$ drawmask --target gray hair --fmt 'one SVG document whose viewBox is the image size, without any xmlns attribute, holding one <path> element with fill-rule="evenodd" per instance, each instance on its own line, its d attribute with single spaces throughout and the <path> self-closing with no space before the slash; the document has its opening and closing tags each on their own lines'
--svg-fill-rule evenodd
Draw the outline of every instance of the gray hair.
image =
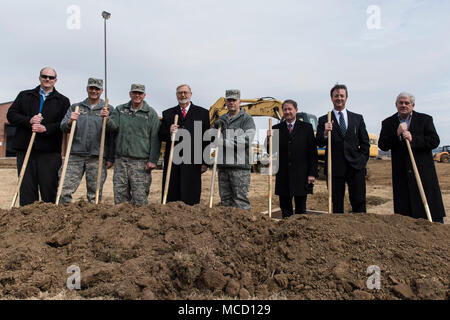
<svg viewBox="0 0 450 320">
<path fill-rule="evenodd" d="M 406 98 L 410 99 L 411 102 L 414 106 L 415 104 L 415 99 L 414 95 L 411 94 L 407 92 L 402 92 L 397 96 L 396 103 L 397 103 L 400 98 Z"/>
<path fill-rule="evenodd" d="M 176 91 L 178 91 L 178 89 L 185 86 L 188 87 L 190 92 L 192 92 L 191 87 L 187 84 L 182 84 L 178 86 L 177 85 Z"/>
</svg>

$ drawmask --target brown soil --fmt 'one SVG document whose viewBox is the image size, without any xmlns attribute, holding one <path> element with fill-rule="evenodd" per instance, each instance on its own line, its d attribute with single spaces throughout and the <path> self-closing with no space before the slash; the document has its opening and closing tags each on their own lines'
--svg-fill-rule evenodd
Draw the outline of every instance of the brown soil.
<svg viewBox="0 0 450 320">
<path fill-rule="evenodd" d="M 314 215 L 296 216 L 284 221 L 276 222 L 263 215 L 219 207 L 209 209 L 202 205 L 190 207 L 178 202 L 137 208 L 127 204 L 117 206 L 88 204 L 84 201 L 58 207 L 51 204 L 38 203 L 24 208 L 0 212 L 0 298 L 21 298 L 38 297 L 43 292 L 52 297 L 66 290 L 67 268 L 76 264 L 81 270 L 81 290 L 69 294 L 83 298 L 151 299 L 223 298 L 352 299 L 450 299 L 450 230 L 447 225 L 431 224 L 424 220 L 416 220 L 395 215 Z M 381 290 L 370 290 L 366 287 L 367 267 L 377 265 L 381 270 Z"/>
<path fill-rule="evenodd" d="M 179 299 L 255 298 L 262 299 L 450 299 L 450 229 L 449 225 L 431 224 L 424 220 L 416 220 L 392 214 L 392 191 L 390 185 L 390 163 L 386 161 L 370 161 L 371 174 L 367 187 L 369 215 L 309 215 L 295 216 L 283 221 L 274 221 L 259 212 L 267 210 L 267 177 L 253 175 L 250 196 L 252 207 L 251 212 L 219 207 L 209 209 L 204 205 L 190 207 L 180 203 L 171 203 L 165 206 L 160 205 L 160 170 L 154 173 L 149 206 L 140 208 L 125 204 L 113 206 L 109 181 L 105 187 L 105 203 L 97 206 L 82 201 L 61 206 L 39 203 L 26 207 L 0 211 L 0 299 L 34 298 L 49 299 Z M 314 194 L 308 198 L 308 209 L 325 211 L 327 207 L 327 195 L 324 181 L 317 181 Z M 450 194 L 450 164 L 437 165 L 445 205 L 448 213 Z M 81 290 L 67 290 L 66 283 L 68 276 L 67 267 L 77 265 L 81 271 Z M 367 267 L 377 265 L 381 270 L 381 290 L 367 289 Z M 0 186 L 0 205 L 6 209 L 10 203 L 15 182 L 12 177 Z M 202 205 L 207 203 L 210 173 L 205 173 L 203 183 Z M 2 172 L 17 179 L 17 172 L 3 168 Z M 80 186 L 74 199 L 83 198 L 84 186 Z M 274 207 L 279 201 L 274 196 Z M 215 203 L 219 200 L 216 192 Z"/>
</svg>

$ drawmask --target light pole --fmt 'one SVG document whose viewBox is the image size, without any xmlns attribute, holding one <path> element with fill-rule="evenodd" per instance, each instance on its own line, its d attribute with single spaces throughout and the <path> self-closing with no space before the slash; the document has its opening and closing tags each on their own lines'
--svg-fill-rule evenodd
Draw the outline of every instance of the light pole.
<svg viewBox="0 0 450 320">
<path fill-rule="evenodd" d="M 107 121 L 106 118 L 103 118 L 102 123 L 102 131 L 100 145 L 99 156 L 99 160 L 97 180 L 96 194 L 95 199 L 95 203 L 98 204 L 99 202 L 99 196 L 101 180 L 103 165 L 103 160 L 104 148 L 106 129 L 106 125 Z M 104 78 L 105 86 L 105 107 L 108 108 L 107 84 L 107 62 L 106 29 L 106 20 L 110 19 L 111 14 L 103 10 L 102 15 L 104 19 L 104 51 L 105 73 L 105 80 Z"/>
<path fill-rule="evenodd" d="M 104 53 L 105 71 L 105 91 L 104 89 L 105 95 L 105 101 L 107 100 L 107 44 L 107 40 L 106 25 L 106 20 L 108 20 L 111 16 L 111 14 L 105 11 L 102 12 L 102 16 L 104 19 Z M 107 107 L 107 105 L 105 102 L 106 105 Z"/>
</svg>

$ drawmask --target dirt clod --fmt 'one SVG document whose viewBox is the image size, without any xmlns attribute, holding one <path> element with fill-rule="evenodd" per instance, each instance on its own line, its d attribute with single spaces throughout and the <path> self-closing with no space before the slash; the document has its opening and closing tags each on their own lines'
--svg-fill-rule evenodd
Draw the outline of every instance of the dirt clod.
<svg viewBox="0 0 450 320">
<path fill-rule="evenodd" d="M 413 299 L 415 295 L 411 288 L 406 284 L 402 284 L 404 283 L 400 284 L 399 284 L 393 287 L 393 292 L 399 297 L 403 299 Z"/>
</svg>

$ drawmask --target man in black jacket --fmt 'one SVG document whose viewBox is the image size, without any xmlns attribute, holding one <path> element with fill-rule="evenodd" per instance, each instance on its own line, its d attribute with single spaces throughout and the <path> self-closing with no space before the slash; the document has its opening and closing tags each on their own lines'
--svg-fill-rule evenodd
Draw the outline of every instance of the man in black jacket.
<svg viewBox="0 0 450 320">
<path fill-rule="evenodd" d="M 58 184 L 58 171 L 62 163 L 61 155 L 62 133 L 60 129 L 60 123 L 70 105 L 69 99 L 58 92 L 54 87 L 57 80 L 57 75 L 54 69 L 45 66 L 40 72 L 39 79 L 40 85 L 33 89 L 20 92 L 8 111 L 7 118 L 10 124 L 17 127 L 12 147 L 17 151 L 17 168 L 20 173 L 32 132 L 37 132 L 20 190 L 20 206 L 27 205 L 39 200 L 39 190 L 43 202 L 55 202 Z"/>
<path fill-rule="evenodd" d="M 282 108 L 284 121 L 272 127 L 278 131 L 278 138 L 276 142 L 279 146 L 276 180 L 275 189 L 275 194 L 279 196 L 280 206 L 283 218 L 293 215 L 292 197 L 295 201 L 295 213 L 298 214 L 306 213 L 306 204 L 307 194 L 315 181 L 317 173 L 317 147 L 312 124 L 295 119 L 298 111 L 297 103 L 293 100 L 287 100 L 282 103 Z M 273 133 L 269 129 L 268 136 Z"/>
<path fill-rule="evenodd" d="M 320 117 L 317 129 L 316 138 L 318 146 L 322 147 L 328 144 L 328 134 L 331 134 L 332 166 L 332 191 L 333 213 L 344 213 L 345 182 L 348 185 L 350 202 L 354 213 L 366 213 L 366 186 L 365 182 L 366 166 L 369 157 L 370 143 L 364 120 L 362 115 L 351 112 L 346 109 L 346 103 L 348 96 L 348 92 L 346 86 L 341 84 L 336 84 L 331 90 L 330 94 L 334 107 L 332 114 L 332 121 L 328 123 L 327 115 Z M 326 151 L 326 155 L 328 152 L 328 145 Z M 327 167 L 324 172 L 327 173 Z"/>
<path fill-rule="evenodd" d="M 404 92 L 399 94 L 396 101 L 397 113 L 383 120 L 378 144 L 381 150 L 386 151 L 391 150 L 393 191 L 394 203 L 394 212 L 400 214 L 414 218 L 421 218 L 426 219 L 426 213 L 420 195 L 408 150 L 406 140 L 410 142 L 412 150 L 422 183 L 433 221 L 443 223 L 446 215 L 431 150 L 439 146 L 440 140 L 433 123 L 431 116 L 413 111 L 415 104 L 415 97 L 411 94 Z"/>
<path fill-rule="evenodd" d="M 184 84 L 177 87 L 176 92 L 178 105 L 163 112 L 163 117 L 159 133 L 159 137 L 161 141 L 166 143 L 164 159 L 164 167 L 162 183 L 162 192 L 164 192 L 165 182 L 170 151 L 172 133 L 176 132 L 180 129 L 184 129 L 183 132 L 179 132 L 183 137 L 180 141 L 176 142 L 174 150 L 181 148 L 178 144 L 183 144 L 188 149 L 184 149 L 180 152 L 174 152 L 174 160 L 172 165 L 169 188 L 167 198 L 167 202 L 176 201 L 181 201 L 189 205 L 193 205 L 200 202 L 201 190 L 201 175 L 207 170 L 207 166 L 203 158 L 203 152 L 208 142 L 203 142 L 203 136 L 206 130 L 210 129 L 209 114 L 208 110 L 191 103 L 192 92 L 189 85 Z M 175 115 L 178 115 L 178 125 L 173 125 L 174 121 Z M 188 138 L 184 135 L 190 135 L 190 141 L 182 141 Z"/>
</svg>

